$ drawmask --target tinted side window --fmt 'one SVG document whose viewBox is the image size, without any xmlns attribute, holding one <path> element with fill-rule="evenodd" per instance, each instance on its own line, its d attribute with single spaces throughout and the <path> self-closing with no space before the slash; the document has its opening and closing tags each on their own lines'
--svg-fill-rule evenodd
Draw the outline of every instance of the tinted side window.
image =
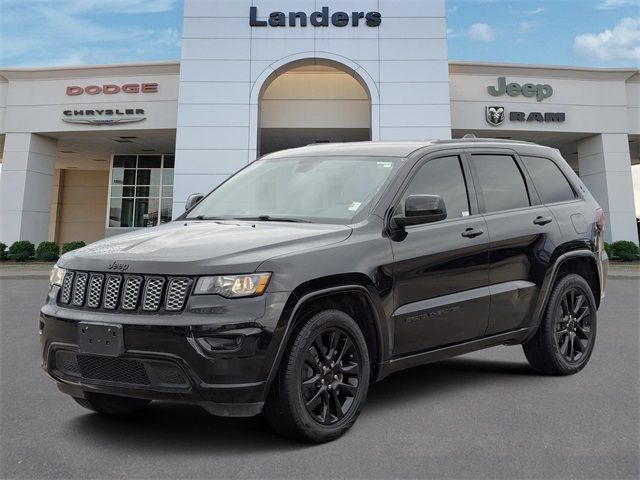
<svg viewBox="0 0 640 480">
<path fill-rule="evenodd" d="M 508 155 L 472 155 L 473 162 L 478 175 L 479 188 L 484 199 L 486 213 L 525 207 L 530 205 L 529 197 L 524 178 L 514 158 Z"/>
<path fill-rule="evenodd" d="M 540 196 L 543 203 L 547 204 L 572 200 L 576 198 L 574 191 L 566 178 L 558 166 L 550 159 L 538 157 L 522 157 L 523 162 L 531 177 Z"/>
<path fill-rule="evenodd" d="M 429 161 L 422 166 L 411 181 L 405 194 L 404 198 L 410 195 L 423 194 L 439 195 L 443 198 L 447 211 L 447 218 L 455 218 L 469 215 L 470 210 L 465 179 L 459 157 L 452 156 L 434 159 Z"/>
</svg>

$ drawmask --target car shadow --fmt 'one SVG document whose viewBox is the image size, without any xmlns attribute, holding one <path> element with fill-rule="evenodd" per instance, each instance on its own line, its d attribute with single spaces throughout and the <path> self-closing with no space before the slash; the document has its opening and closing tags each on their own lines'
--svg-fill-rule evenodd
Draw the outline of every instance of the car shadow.
<svg viewBox="0 0 640 480">
<path fill-rule="evenodd" d="M 89 413 L 75 417 L 69 421 L 70 433 L 87 442 L 105 444 L 115 444 L 124 449 L 131 448 L 140 453 L 164 451 L 181 452 L 215 451 L 229 453 L 250 451 L 259 452 L 296 450 L 313 447 L 312 444 L 292 441 L 281 437 L 272 430 L 262 416 L 250 418 L 226 418 L 213 416 L 197 405 L 177 402 L 153 402 L 150 406 L 134 415 L 110 417 Z M 535 375 L 534 371 L 525 363 L 458 358 L 399 372 L 371 386 L 364 411 L 369 415 L 380 409 L 399 408 L 403 403 L 420 398 L 428 400 L 429 396 L 444 391 L 473 388 L 474 383 L 500 382 L 518 377 Z"/>
<path fill-rule="evenodd" d="M 395 373 L 371 386 L 367 400 L 366 412 L 371 413 L 379 409 L 387 409 L 393 407 L 400 407 L 403 402 L 411 402 L 417 399 L 428 400 L 430 396 L 474 389 L 474 385 L 482 385 L 486 388 L 501 384 L 512 383 L 524 377 L 539 376 L 526 362 L 513 362 L 460 357 L 413 368 Z"/>
</svg>

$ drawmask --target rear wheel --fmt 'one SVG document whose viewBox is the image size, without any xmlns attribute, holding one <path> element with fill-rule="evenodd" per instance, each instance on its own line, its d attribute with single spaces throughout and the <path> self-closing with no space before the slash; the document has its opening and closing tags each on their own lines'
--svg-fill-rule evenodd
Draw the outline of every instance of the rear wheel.
<svg viewBox="0 0 640 480">
<path fill-rule="evenodd" d="M 116 396 L 92 392 L 87 392 L 84 398 L 72 397 L 78 404 L 85 408 L 98 413 L 108 415 L 116 415 L 132 413 L 140 410 L 145 407 L 151 402 L 150 400 Z"/>
<path fill-rule="evenodd" d="M 272 427 L 285 436 L 305 439 L 316 442 L 325 442 L 337 438 L 349 429 L 357 419 L 367 394 L 370 372 L 369 358 L 365 339 L 356 322 L 346 313 L 336 310 L 325 310 L 315 315 L 294 332 L 269 395 L 265 408 L 265 416 Z"/>
<path fill-rule="evenodd" d="M 532 367 L 541 373 L 552 375 L 567 375 L 577 373 L 586 365 L 593 351 L 596 334 L 597 318 L 597 309 L 591 288 L 581 276 L 574 274 L 570 274 L 561 278 L 555 285 L 549 300 L 546 312 L 535 336 L 523 346 L 525 354 Z"/>
</svg>

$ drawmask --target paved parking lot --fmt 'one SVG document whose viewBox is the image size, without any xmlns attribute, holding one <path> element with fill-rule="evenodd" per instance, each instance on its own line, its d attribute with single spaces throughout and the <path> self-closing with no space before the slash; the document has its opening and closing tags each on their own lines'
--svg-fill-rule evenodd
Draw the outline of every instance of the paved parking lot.
<svg viewBox="0 0 640 480">
<path fill-rule="evenodd" d="M 47 287 L 46 280 L 0 278 L 1 394 L 1 478 L 475 478 L 639 478 L 639 279 L 612 279 L 600 314 L 596 349 L 587 369 L 574 377 L 556 378 L 538 376 L 529 369 L 520 347 L 501 347 L 396 374 L 373 386 L 367 404 L 356 426 L 344 437 L 332 443 L 318 446 L 291 442 L 274 435 L 262 418 L 242 419 L 215 418 L 196 406 L 156 402 L 135 419 L 109 419 L 90 414 L 60 393 L 40 369 L 38 353 L 37 312 Z"/>
</svg>

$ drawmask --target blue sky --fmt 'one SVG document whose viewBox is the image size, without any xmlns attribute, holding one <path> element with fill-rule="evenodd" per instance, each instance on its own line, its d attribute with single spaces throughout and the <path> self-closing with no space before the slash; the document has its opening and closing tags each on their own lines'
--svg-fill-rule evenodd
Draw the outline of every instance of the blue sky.
<svg viewBox="0 0 640 480">
<path fill-rule="evenodd" d="M 592 66 L 628 67 L 640 65 L 640 0 L 557 0 L 553 1 L 497 0 L 447 0 L 447 21 L 449 32 L 449 58 L 458 60 Z M 183 0 L 0 0 L 0 66 L 39 66 L 117 63 L 176 59 L 180 58 L 180 42 Z"/>
</svg>

